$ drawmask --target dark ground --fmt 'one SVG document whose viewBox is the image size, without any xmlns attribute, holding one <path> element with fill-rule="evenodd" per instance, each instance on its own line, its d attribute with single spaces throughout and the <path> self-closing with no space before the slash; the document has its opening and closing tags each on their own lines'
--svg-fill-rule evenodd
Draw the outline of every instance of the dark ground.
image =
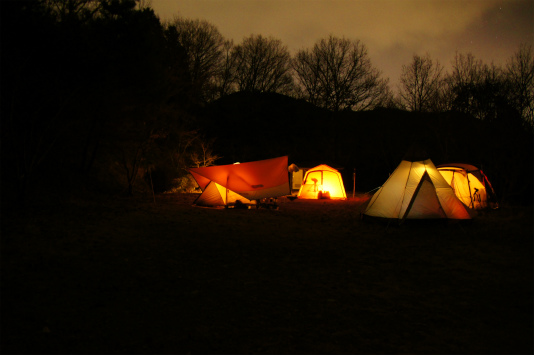
<svg viewBox="0 0 534 355">
<path fill-rule="evenodd" d="M 531 207 L 502 208 L 479 215 L 470 225 L 440 224 L 389 226 L 364 222 L 358 218 L 364 197 L 343 201 L 311 201 L 279 199 L 279 209 L 215 210 L 190 206 L 196 195 L 157 195 L 157 203 L 121 198 L 87 202 L 71 202 L 61 207 L 36 208 L 26 219 L 2 219 L 1 260 L 1 353 L 360 353 L 533 354 L 533 211 Z"/>
</svg>

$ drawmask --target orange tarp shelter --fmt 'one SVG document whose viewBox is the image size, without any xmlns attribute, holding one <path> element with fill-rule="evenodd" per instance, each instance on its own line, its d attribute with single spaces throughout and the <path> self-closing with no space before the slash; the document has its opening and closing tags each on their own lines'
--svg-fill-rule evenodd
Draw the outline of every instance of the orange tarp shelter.
<svg viewBox="0 0 534 355">
<path fill-rule="evenodd" d="M 281 157 L 257 161 L 216 166 L 193 168 L 188 169 L 203 192 L 195 202 L 195 204 L 205 206 L 224 206 L 232 204 L 239 200 L 241 202 L 246 204 L 256 200 L 278 197 L 290 194 L 289 186 L 288 169 L 288 156 Z"/>
<path fill-rule="evenodd" d="M 320 165 L 308 170 L 305 175 L 303 182 L 299 190 L 297 197 L 301 199 L 317 199 L 321 198 L 342 199 L 346 199 L 346 194 L 341 175 L 339 171 L 325 164 Z"/>
</svg>

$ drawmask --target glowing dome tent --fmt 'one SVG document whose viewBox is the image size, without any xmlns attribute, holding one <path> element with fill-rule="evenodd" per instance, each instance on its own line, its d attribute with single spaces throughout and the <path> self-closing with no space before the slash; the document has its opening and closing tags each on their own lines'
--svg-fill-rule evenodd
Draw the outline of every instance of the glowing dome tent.
<svg viewBox="0 0 534 355">
<path fill-rule="evenodd" d="M 464 204 L 473 209 L 498 208 L 497 198 L 492 186 L 487 177 L 482 170 L 470 164 L 456 163 L 450 163 L 448 164 L 441 164 L 437 166 L 438 170 L 453 189 L 456 195 Z"/>
<path fill-rule="evenodd" d="M 407 154 L 385 183 L 372 197 L 363 215 L 366 216 L 397 220 L 401 223 L 406 219 L 447 219 L 462 220 L 471 219 L 468 209 L 456 196 L 452 188 L 425 154 Z"/>
<path fill-rule="evenodd" d="M 190 168 L 189 171 L 192 175 L 202 190 L 202 194 L 196 199 L 195 204 L 203 206 L 227 206 L 235 203 L 239 201 L 245 204 L 254 203 L 251 201 L 267 198 L 272 198 L 287 195 L 289 194 L 288 161 L 288 156 L 258 161 L 225 165 L 195 168 Z"/>
<path fill-rule="evenodd" d="M 297 196 L 300 199 L 316 199 L 321 198 L 342 199 L 346 199 L 346 194 L 341 175 L 339 171 L 327 165 L 323 164 L 310 169 L 306 173 Z"/>
</svg>

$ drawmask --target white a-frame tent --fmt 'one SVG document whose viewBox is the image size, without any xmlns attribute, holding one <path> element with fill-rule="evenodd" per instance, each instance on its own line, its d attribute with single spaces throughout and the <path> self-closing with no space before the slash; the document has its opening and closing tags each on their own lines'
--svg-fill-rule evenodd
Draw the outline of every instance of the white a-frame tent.
<svg viewBox="0 0 534 355">
<path fill-rule="evenodd" d="M 402 222 L 407 219 L 448 219 L 463 220 L 471 218 L 466 207 L 457 197 L 451 187 L 436 168 L 430 159 L 406 155 L 401 162 L 385 183 L 372 197 L 365 211 L 364 216 L 392 219 Z"/>
</svg>

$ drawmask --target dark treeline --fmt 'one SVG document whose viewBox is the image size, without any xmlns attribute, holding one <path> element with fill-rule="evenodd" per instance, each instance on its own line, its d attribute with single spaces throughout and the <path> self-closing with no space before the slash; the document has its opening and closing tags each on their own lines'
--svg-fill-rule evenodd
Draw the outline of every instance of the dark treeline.
<svg viewBox="0 0 534 355">
<path fill-rule="evenodd" d="M 131 193 L 138 180 L 163 160 L 168 168 L 178 170 L 185 164 L 184 155 L 195 149 L 195 142 L 198 138 L 197 128 L 191 115 L 196 103 L 187 66 L 187 58 L 184 48 L 170 38 L 176 37 L 176 28 L 164 28 L 151 9 L 137 9 L 135 1 L 2 1 L 2 173 L 3 195 L 23 202 L 28 193 L 52 191 L 75 191 L 95 182 L 113 191 L 125 189 Z"/>
<path fill-rule="evenodd" d="M 505 68 L 489 66 L 469 55 L 457 54 L 452 73 L 445 73 L 440 64 L 429 57 L 413 57 L 413 62 L 404 66 L 398 93 L 392 93 L 387 80 L 371 63 L 364 43 L 333 36 L 318 40 L 313 48 L 301 50 L 292 57 L 280 40 L 253 35 L 236 44 L 223 38 L 214 26 L 204 21 L 178 18 L 163 24 L 152 10 L 133 0 L 1 1 L 1 123 L 2 201 L 6 206 L 35 199 L 97 191 L 110 194 L 191 188 L 186 168 L 288 155 L 297 164 L 329 163 L 343 169 L 347 189 L 351 187 L 353 168 L 357 173 L 357 191 L 368 191 L 384 182 L 413 140 L 424 141 L 435 163 L 458 161 L 482 165 L 504 203 L 532 203 L 534 63 L 530 46 L 521 46 Z"/>
</svg>

